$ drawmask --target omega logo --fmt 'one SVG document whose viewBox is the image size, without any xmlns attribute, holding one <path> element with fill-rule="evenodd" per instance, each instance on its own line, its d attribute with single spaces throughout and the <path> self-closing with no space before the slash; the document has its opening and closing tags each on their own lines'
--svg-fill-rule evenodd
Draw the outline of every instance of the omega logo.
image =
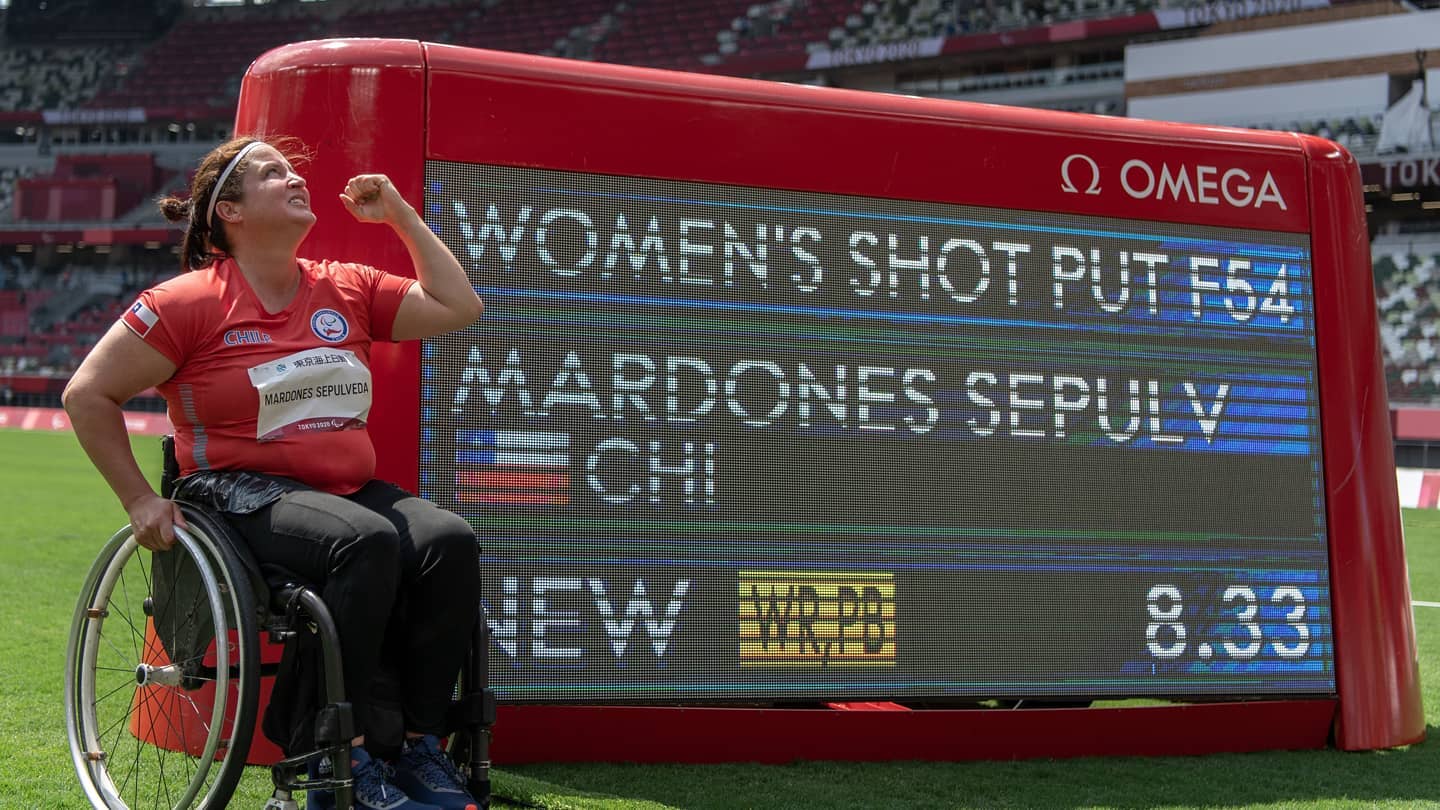
<svg viewBox="0 0 1440 810">
<path fill-rule="evenodd" d="M 1240 168 L 1223 169 L 1215 166 L 1161 163 L 1158 171 L 1149 163 L 1140 159 L 1130 159 L 1122 165 L 1119 175 L 1120 185 L 1127 196 L 1139 200 L 1165 200 L 1184 201 L 1194 204 L 1219 205 L 1223 203 L 1236 208 L 1261 208 L 1267 203 L 1276 205 L 1282 211 L 1289 209 L 1271 173 L 1266 171 L 1257 185 L 1249 172 Z M 1090 180 L 1083 192 L 1088 195 L 1101 194 L 1100 170 L 1096 161 L 1088 155 L 1076 153 L 1065 158 L 1060 167 L 1062 192 L 1081 193 L 1079 181 Z"/>
<path fill-rule="evenodd" d="M 1061 167 L 1062 185 L 1062 190 L 1068 193 L 1079 193 L 1071 175 L 1071 165 L 1078 160 L 1082 161 L 1089 166 L 1090 184 L 1084 193 L 1088 195 L 1096 195 L 1100 193 L 1100 173 L 1098 165 L 1094 159 L 1085 154 L 1070 154 L 1062 163 Z"/>
</svg>

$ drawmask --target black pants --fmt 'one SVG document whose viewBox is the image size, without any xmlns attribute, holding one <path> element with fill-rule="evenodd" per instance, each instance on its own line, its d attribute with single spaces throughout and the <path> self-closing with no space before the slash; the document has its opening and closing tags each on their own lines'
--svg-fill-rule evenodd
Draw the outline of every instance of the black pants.
<svg viewBox="0 0 1440 810">
<path fill-rule="evenodd" d="M 478 546 L 471 527 L 460 517 L 387 483 L 374 480 L 352 495 L 342 496 L 306 489 L 289 492 L 268 506 L 247 514 L 227 514 L 229 521 L 246 539 L 259 561 L 287 568 L 317 587 L 336 622 L 343 656 L 346 697 L 351 701 L 359 733 L 367 733 L 369 695 L 384 656 L 389 656 L 399 677 L 406 730 L 441 735 L 445 712 L 469 644 L 479 610 Z"/>
</svg>

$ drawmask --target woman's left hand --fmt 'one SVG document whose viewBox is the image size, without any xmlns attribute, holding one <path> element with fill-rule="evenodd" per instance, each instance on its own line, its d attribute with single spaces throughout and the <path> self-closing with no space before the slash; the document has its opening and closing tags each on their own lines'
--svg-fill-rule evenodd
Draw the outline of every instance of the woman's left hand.
<svg viewBox="0 0 1440 810">
<path fill-rule="evenodd" d="M 342 203 L 357 220 L 364 222 L 382 222 L 395 223 L 405 214 L 414 211 L 384 174 L 364 174 L 352 177 L 347 183 L 344 191 L 339 195 Z"/>
</svg>

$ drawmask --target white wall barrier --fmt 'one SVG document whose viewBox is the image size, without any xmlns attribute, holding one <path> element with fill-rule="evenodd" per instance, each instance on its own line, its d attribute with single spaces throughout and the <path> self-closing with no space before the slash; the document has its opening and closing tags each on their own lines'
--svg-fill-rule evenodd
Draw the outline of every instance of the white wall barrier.
<svg viewBox="0 0 1440 810">
<path fill-rule="evenodd" d="M 71 427 L 70 420 L 64 410 L 55 408 L 0 407 L 0 428 L 16 428 L 27 430 L 69 431 Z M 128 432 L 133 435 L 164 435 L 173 431 L 167 416 L 162 413 L 125 412 L 124 417 Z"/>
<path fill-rule="evenodd" d="M 1440 508 L 1440 470 L 1428 470 L 1408 468 L 1396 468 L 1400 506 L 1414 508 Z"/>
</svg>

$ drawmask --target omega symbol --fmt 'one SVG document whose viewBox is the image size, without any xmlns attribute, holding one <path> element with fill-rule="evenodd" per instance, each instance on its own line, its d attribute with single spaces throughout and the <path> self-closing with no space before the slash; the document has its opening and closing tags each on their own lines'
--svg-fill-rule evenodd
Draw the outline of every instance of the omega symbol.
<svg viewBox="0 0 1440 810">
<path fill-rule="evenodd" d="M 1073 181 L 1071 175 L 1071 166 L 1077 159 L 1089 165 L 1090 169 L 1090 183 L 1084 193 L 1088 195 L 1097 195 L 1101 192 L 1100 183 L 1100 173 L 1098 165 L 1094 159 L 1084 154 L 1077 153 L 1069 155 L 1061 164 L 1062 190 L 1068 193 L 1079 193 L 1079 190 Z"/>
</svg>

